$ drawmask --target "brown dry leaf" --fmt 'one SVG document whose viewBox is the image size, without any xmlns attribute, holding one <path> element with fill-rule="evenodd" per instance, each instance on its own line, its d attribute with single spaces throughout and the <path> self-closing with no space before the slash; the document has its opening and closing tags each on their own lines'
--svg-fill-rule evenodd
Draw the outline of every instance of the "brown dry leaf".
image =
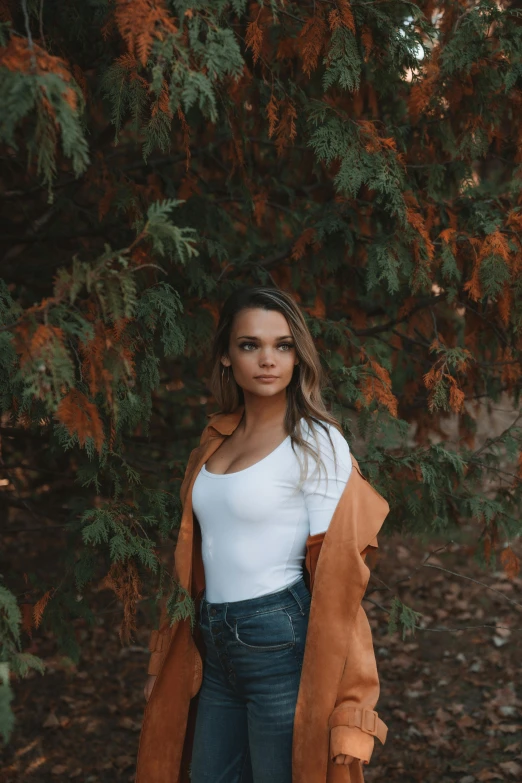
<svg viewBox="0 0 522 783">
<path fill-rule="evenodd" d="M 448 709 L 453 715 L 457 715 L 463 712 L 464 706 L 462 703 L 457 703 L 449 705 L 448 704 Z"/>
<path fill-rule="evenodd" d="M 52 728 L 60 726 L 60 722 L 55 713 L 51 711 L 45 720 L 42 725 L 43 728 Z"/>
<path fill-rule="evenodd" d="M 436 711 L 435 716 L 436 720 L 440 721 L 440 722 L 444 723 L 450 720 L 452 720 L 452 717 L 450 713 L 446 711 L 441 707 L 439 707 Z"/>
<path fill-rule="evenodd" d="M 522 766 L 514 761 L 507 761 L 499 764 L 499 765 L 503 772 L 512 776 L 516 778 L 520 779 L 522 772 Z"/>
<path fill-rule="evenodd" d="M 477 773 L 476 777 L 481 783 L 484 781 L 488 781 L 496 779 L 500 780 L 504 780 L 504 777 L 499 773 L 495 771 L 491 770 L 482 770 L 481 772 Z"/>
<path fill-rule="evenodd" d="M 59 764 L 52 767 L 51 772 L 54 775 L 63 775 L 67 770 L 67 766 Z"/>
<path fill-rule="evenodd" d="M 458 728 L 464 729 L 473 728 L 478 729 L 477 721 L 468 715 L 464 715 L 464 716 L 460 718 L 457 722 Z"/>
<path fill-rule="evenodd" d="M 129 755 L 119 755 L 115 760 L 115 765 L 120 769 L 125 769 L 131 767 L 135 762 L 135 758 Z"/>
<path fill-rule="evenodd" d="M 122 728 L 133 731 L 139 731 L 141 727 L 140 722 L 132 720 L 130 717 L 124 716 L 126 717 L 122 717 L 118 723 L 118 725 Z"/>
<path fill-rule="evenodd" d="M 403 653 L 399 653 L 395 655 L 391 661 L 391 665 L 395 668 L 405 669 L 409 669 L 414 663 L 413 659 L 409 656 Z"/>
</svg>

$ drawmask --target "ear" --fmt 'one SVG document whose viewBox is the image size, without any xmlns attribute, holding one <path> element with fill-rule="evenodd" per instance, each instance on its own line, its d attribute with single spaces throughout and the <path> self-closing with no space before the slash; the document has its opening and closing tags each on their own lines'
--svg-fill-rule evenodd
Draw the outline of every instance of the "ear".
<svg viewBox="0 0 522 783">
<path fill-rule="evenodd" d="M 224 367 L 229 367 L 231 366 L 231 362 L 228 356 L 225 355 L 221 357 L 221 362 Z"/>
</svg>

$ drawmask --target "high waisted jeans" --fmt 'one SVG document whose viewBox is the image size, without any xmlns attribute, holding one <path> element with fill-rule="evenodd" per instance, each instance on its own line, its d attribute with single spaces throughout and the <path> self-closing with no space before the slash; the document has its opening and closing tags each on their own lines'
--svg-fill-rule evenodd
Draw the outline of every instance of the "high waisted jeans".
<svg viewBox="0 0 522 783">
<path fill-rule="evenodd" d="M 191 783 L 292 783 L 292 741 L 294 717 L 302 666 L 311 598 L 303 578 L 283 590 L 256 598 L 233 602 L 211 604 L 202 596 L 199 623 L 206 649 L 202 684 L 199 694 L 191 769 Z"/>
</svg>

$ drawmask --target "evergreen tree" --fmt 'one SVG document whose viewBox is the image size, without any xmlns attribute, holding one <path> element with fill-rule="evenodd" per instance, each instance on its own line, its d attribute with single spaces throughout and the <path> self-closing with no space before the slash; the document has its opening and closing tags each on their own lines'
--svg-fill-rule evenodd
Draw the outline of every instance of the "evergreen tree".
<svg viewBox="0 0 522 783">
<path fill-rule="evenodd" d="M 522 19 L 517 4 L 490 0 L 367 1 L 123 0 L 4 0 L 0 5 L 1 270 L 0 291 L 1 503 L 4 535 L 38 517 L 45 535 L 58 526 L 64 553 L 62 580 L 52 585 L 37 575 L 3 574 L 0 583 L 0 731 L 7 740 L 12 727 L 10 678 L 42 664 L 26 652 L 27 634 L 40 625 L 54 632 L 68 656 L 80 655 L 70 623 L 78 615 L 92 621 L 88 587 L 102 579 L 123 603 L 121 639 L 129 639 L 141 597 L 168 596 L 172 619 L 193 613 L 190 597 L 180 594 L 160 556 L 160 543 L 175 541 L 180 510 L 177 492 L 187 457 L 214 406 L 208 391 L 208 349 L 220 301 L 243 283 L 272 283 L 294 292 L 305 312 L 329 376 L 327 397 L 351 441 L 357 436 L 365 446 L 356 454 L 366 475 L 391 504 L 387 527 L 423 535 L 450 532 L 464 520 L 475 520 L 477 552 L 489 563 L 497 552 L 511 577 L 520 566 L 509 543 L 520 533 L 521 429 L 515 425 L 478 448 L 474 442 L 479 405 L 506 396 L 517 406 L 521 387 L 522 275 Z M 432 440 L 451 415 L 458 415 L 459 444 Z M 394 597 L 389 621 L 414 626 L 415 617 Z M 407 439 L 416 424 L 414 445 Z"/>
</svg>

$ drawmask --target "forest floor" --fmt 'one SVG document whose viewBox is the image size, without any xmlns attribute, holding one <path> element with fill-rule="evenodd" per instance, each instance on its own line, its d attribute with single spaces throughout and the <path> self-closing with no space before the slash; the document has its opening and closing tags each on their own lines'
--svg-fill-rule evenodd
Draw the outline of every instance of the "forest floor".
<svg viewBox="0 0 522 783">
<path fill-rule="evenodd" d="M 460 539 L 425 560 L 429 552 L 434 553 L 445 543 L 435 540 L 428 545 L 396 535 L 387 539 L 382 535 L 367 595 L 376 603 L 365 602 L 373 632 L 381 683 L 378 711 L 390 731 L 385 747 L 377 741 L 371 763 L 365 770 L 366 782 L 430 783 L 522 780 L 522 608 L 509 601 L 522 602 L 522 579 L 509 580 L 502 572 L 481 568 L 463 534 Z M 126 783 L 134 780 L 134 768 L 144 704 L 143 693 L 149 632 L 142 621 L 132 644 L 123 648 L 118 638 L 118 613 L 101 612 L 93 629 L 79 622 L 76 633 L 82 644 L 82 655 L 77 667 L 58 653 L 52 639 L 36 631 L 32 649 L 46 661 L 46 675 L 35 674 L 15 684 L 16 725 L 10 744 L 0 757 L 0 783 L 48 783 L 71 780 L 81 783 Z M 403 640 L 400 633 L 388 634 L 386 613 L 377 604 L 388 606 L 395 592 L 407 606 L 422 614 L 424 628 Z M 384 582 L 392 588 L 392 594 L 382 586 Z M 98 594 L 108 600 L 107 591 Z"/>
</svg>

